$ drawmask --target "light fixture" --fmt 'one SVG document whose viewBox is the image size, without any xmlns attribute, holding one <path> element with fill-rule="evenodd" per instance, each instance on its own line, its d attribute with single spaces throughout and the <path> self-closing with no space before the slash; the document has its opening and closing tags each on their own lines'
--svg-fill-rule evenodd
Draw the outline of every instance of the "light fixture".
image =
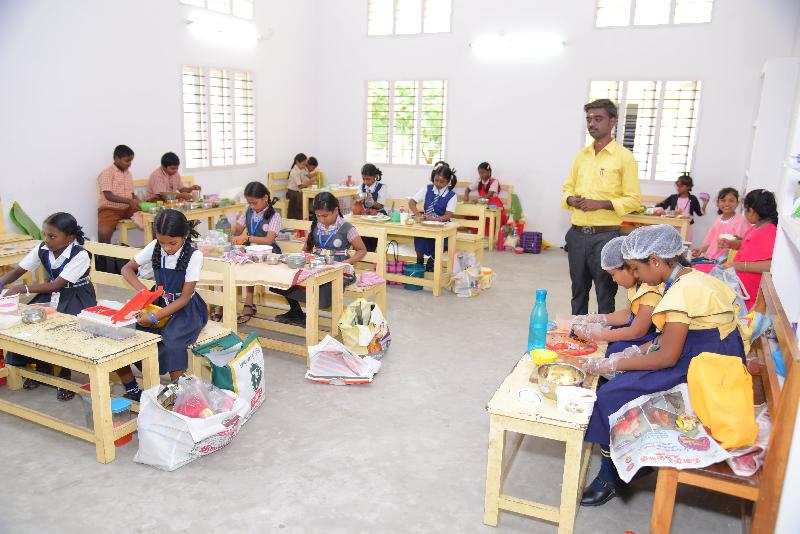
<svg viewBox="0 0 800 534">
<path fill-rule="evenodd" d="M 203 38 L 229 44 L 239 44 L 244 45 L 253 44 L 260 40 L 261 36 L 257 31 L 253 23 L 245 21 L 234 20 L 227 17 L 203 16 L 198 14 L 186 19 L 186 23 L 189 27 L 190 32 Z"/>
<path fill-rule="evenodd" d="M 470 45 L 477 57 L 496 59 L 509 59 L 516 60 L 521 59 L 542 58 L 555 55 L 563 49 L 565 43 L 561 37 L 549 34 L 528 34 L 524 35 L 489 35 L 476 38 Z"/>
</svg>

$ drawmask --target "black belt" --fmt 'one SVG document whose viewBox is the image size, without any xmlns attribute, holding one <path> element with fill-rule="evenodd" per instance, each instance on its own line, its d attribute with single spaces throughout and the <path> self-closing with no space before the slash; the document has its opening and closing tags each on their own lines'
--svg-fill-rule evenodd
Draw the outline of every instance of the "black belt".
<svg viewBox="0 0 800 534">
<path fill-rule="evenodd" d="M 595 234 L 611 232 L 619 231 L 621 226 L 582 226 L 572 225 L 572 229 L 580 233 L 587 234 Z"/>
</svg>

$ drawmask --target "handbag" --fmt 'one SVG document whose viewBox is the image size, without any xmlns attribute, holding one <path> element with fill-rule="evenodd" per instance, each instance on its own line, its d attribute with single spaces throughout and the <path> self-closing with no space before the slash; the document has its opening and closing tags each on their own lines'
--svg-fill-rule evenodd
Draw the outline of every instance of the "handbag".
<svg viewBox="0 0 800 534">
<path fill-rule="evenodd" d="M 398 252 L 399 246 L 396 240 L 392 240 L 387 243 L 386 250 L 388 256 L 391 246 L 394 250 L 394 260 L 387 259 L 386 268 L 387 273 L 403 275 L 404 273 L 404 268 L 406 261 L 398 259 Z M 403 282 L 387 281 L 387 285 L 403 285 Z"/>
</svg>

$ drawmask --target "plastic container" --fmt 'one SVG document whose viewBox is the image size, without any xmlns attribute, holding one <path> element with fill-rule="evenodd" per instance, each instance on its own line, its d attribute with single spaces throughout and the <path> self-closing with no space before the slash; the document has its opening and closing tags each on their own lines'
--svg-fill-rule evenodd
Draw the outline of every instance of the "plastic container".
<svg viewBox="0 0 800 534">
<path fill-rule="evenodd" d="M 16 294 L 12 296 L 6 296 L 0 297 L 0 313 L 16 313 L 19 307 L 19 294 Z"/>
<path fill-rule="evenodd" d="M 546 337 L 547 333 L 548 317 L 546 305 L 546 299 L 547 291 L 544 289 L 536 289 L 536 302 L 530 316 L 529 327 L 529 332 L 527 348 L 528 352 L 535 349 L 546 349 Z"/>
<path fill-rule="evenodd" d="M 561 411 L 569 413 L 588 415 L 592 413 L 597 397 L 595 392 L 585 388 L 576 386 L 561 386 L 556 389 L 557 408 Z"/>
<path fill-rule="evenodd" d="M 525 253 L 530 253 L 537 254 L 541 252 L 542 242 L 542 234 L 539 232 L 522 232 L 521 237 L 521 245 Z"/>
<path fill-rule="evenodd" d="M 421 279 L 424 278 L 425 272 L 425 266 L 421 264 L 413 263 L 408 263 L 403 266 L 403 275 Z M 411 291 L 419 291 L 423 289 L 423 286 L 418 285 L 414 284 L 404 283 L 404 289 Z"/>
<path fill-rule="evenodd" d="M 231 237 L 232 229 L 230 222 L 227 217 L 223 215 L 218 220 L 215 226 L 215 230 L 225 235 L 227 239 L 225 241 L 231 241 Z"/>
<path fill-rule="evenodd" d="M 137 321 L 135 318 L 124 321 L 120 321 L 116 323 L 112 323 L 110 317 L 98 314 L 87 309 L 77 314 L 80 330 L 104 337 L 117 340 L 125 339 L 134 336 L 136 332 L 135 327 Z"/>
<path fill-rule="evenodd" d="M 533 362 L 537 367 L 549 363 L 553 363 L 557 361 L 558 356 L 556 352 L 546 349 L 534 349 L 529 353 Z"/>
<path fill-rule="evenodd" d="M 111 401 L 111 407 L 113 427 L 116 428 L 130 421 L 131 419 L 131 410 L 132 401 L 125 398 L 113 398 Z M 94 428 L 93 409 L 91 395 L 81 395 L 85 417 L 86 427 L 93 431 Z M 124 445 L 132 440 L 132 433 L 118 439 L 114 442 L 116 446 Z M 90 385 L 86 384 L 80 388 L 90 393 L 91 390 Z"/>
</svg>

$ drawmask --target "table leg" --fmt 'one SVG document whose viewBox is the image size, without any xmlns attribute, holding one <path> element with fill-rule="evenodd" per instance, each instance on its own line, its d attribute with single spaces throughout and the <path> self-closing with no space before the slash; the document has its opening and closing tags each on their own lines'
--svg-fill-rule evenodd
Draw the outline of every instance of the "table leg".
<svg viewBox="0 0 800 534">
<path fill-rule="evenodd" d="M 343 271 L 340 271 L 332 283 L 331 323 L 331 335 L 334 337 L 338 335 L 339 331 L 338 322 L 343 312 Z"/>
<path fill-rule="evenodd" d="M 489 229 L 488 242 L 490 251 L 494 249 L 495 236 L 497 221 L 497 216 L 493 211 L 488 218 L 489 222 Z"/>
<path fill-rule="evenodd" d="M 306 344 L 308 348 L 319 343 L 319 284 L 316 280 L 306 286 Z M 306 354 L 307 360 L 307 367 L 311 364 Z"/>
<path fill-rule="evenodd" d="M 562 481 L 562 489 L 559 510 L 559 517 L 558 534 L 569 534 L 573 533 L 575 517 L 577 509 L 577 501 L 576 496 L 580 488 L 578 487 L 580 476 L 580 466 L 581 462 L 575 462 L 575 458 L 580 458 L 581 450 L 583 446 L 583 433 L 579 431 L 570 432 L 570 436 L 566 439 L 564 471 Z"/>
<path fill-rule="evenodd" d="M 144 217 L 143 215 L 143 219 L 142 223 L 144 227 L 143 229 L 144 239 L 144 244 L 145 246 L 150 243 L 153 239 L 153 235 L 152 226 L 153 220 L 149 217 Z"/>
<path fill-rule="evenodd" d="M 115 458 L 115 448 L 113 434 L 113 424 L 112 420 L 109 377 L 107 372 L 101 372 L 97 366 L 93 366 L 89 372 L 92 404 L 93 420 L 96 448 L 96 458 L 99 463 L 111 463 Z"/>
<path fill-rule="evenodd" d="M 303 220 L 309 220 L 309 216 L 308 197 L 303 192 L 302 197 L 302 207 L 303 211 L 302 212 Z"/>
<path fill-rule="evenodd" d="M 503 463 L 503 457 L 505 445 L 505 430 L 496 419 L 496 416 L 491 416 L 490 421 L 486 483 L 485 494 L 484 524 L 492 526 L 497 526 L 499 518 L 499 499 L 502 492 L 502 485 L 503 475 L 502 471 Z"/>
<path fill-rule="evenodd" d="M 214 217 L 211 215 L 210 214 L 207 218 L 207 230 L 211 230 L 214 229 Z"/>
<path fill-rule="evenodd" d="M 582 491 L 585 486 L 587 473 L 592 451 L 592 442 L 585 442 L 583 446 L 581 464 L 581 468 L 578 485 L 578 490 L 576 498 L 576 502 L 578 502 L 582 496 Z"/>
<path fill-rule="evenodd" d="M 434 281 L 433 292 L 434 296 L 440 296 L 441 291 L 442 267 L 442 261 L 444 254 L 444 239 L 441 234 L 438 234 L 435 239 L 435 249 L 434 256 L 435 254 L 433 283 Z M 449 249 L 455 250 L 456 247 L 455 238 L 449 244 Z"/>
<path fill-rule="evenodd" d="M 384 317 L 388 316 L 387 301 L 387 285 L 383 284 L 379 289 L 375 299 L 377 303 L 384 315 Z"/>
<path fill-rule="evenodd" d="M 6 364 L 5 368 L 7 369 L 8 373 L 7 379 L 7 383 L 9 390 L 20 390 L 22 387 L 22 378 L 19 372 L 19 367 L 15 365 Z"/>
<path fill-rule="evenodd" d="M 650 531 L 654 534 L 669 534 L 671 530 L 672 520 L 676 495 L 678 480 L 678 471 L 673 468 L 659 468 L 651 519 Z"/>
<path fill-rule="evenodd" d="M 148 349 L 149 355 L 142 360 L 142 381 L 143 391 L 159 384 L 160 382 L 158 359 L 158 353 L 157 344 Z"/>
<path fill-rule="evenodd" d="M 485 209 L 478 218 L 479 225 L 477 235 L 482 241 L 485 236 L 486 228 L 486 222 L 487 218 L 486 218 Z"/>
</svg>

